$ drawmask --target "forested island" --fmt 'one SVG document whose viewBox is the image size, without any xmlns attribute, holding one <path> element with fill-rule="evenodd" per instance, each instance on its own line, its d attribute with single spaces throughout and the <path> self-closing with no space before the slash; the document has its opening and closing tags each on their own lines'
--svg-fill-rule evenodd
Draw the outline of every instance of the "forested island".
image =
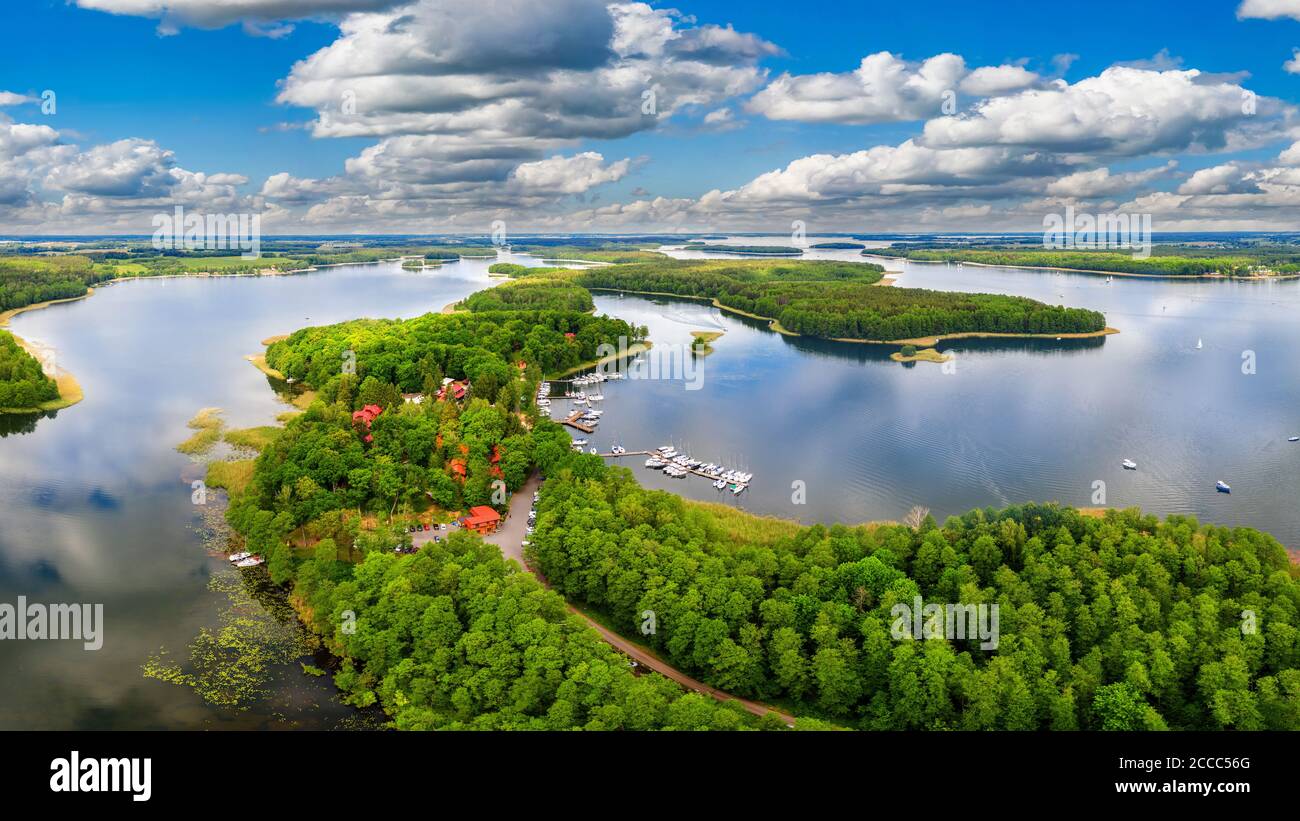
<svg viewBox="0 0 1300 821">
<path fill-rule="evenodd" d="M 747 246 L 701 243 L 691 243 L 686 246 L 685 250 L 719 253 L 760 256 L 785 256 L 794 257 L 801 256 L 803 252 L 800 248 L 789 246 Z"/>
<path fill-rule="evenodd" d="M 774 329 L 823 338 L 868 341 L 898 341 L 937 336 L 980 333 L 1019 335 L 1099 334 L 1106 331 L 1105 317 L 1100 312 L 1049 305 L 1026 298 L 991 294 L 974 294 L 876 286 L 884 274 L 880 265 L 838 261 L 670 260 L 599 267 L 565 274 L 586 288 L 673 295 L 710 299 L 721 307 L 772 321 Z"/>
<path fill-rule="evenodd" d="M 1178 246 L 1155 246 L 1148 258 L 1137 258 L 1130 252 L 1104 251 L 1067 251 L 1047 250 L 947 248 L 939 247 L 872 249 L 863 251 L 864 255 L 897 257 L 917 261 L 962 262 L 982 265 L 1060 269 L 1137 276 L 1172 277 L 1256 277 L 1300 275 L 1300 256 L 1292 251 L 1281 253 L 1244 253 L 1236 249 L 1216 253 L 1207 249 Z"/>
</svg>

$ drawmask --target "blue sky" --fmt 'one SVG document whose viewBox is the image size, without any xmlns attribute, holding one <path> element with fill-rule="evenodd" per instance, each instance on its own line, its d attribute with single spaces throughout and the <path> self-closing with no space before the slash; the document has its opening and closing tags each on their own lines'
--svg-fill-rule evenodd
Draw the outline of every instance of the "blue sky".
<svg viewBox="0 0 1300 821">
<path fill-rule="evenodd" d="M 495 215 L 528 225 L 575 230 L 765 228 L 805 211 L 829 229 L 886 229 L 888 221 L 928 221 L 926 229 L 1031 226 L 1052 197 L 1101 208 L 1140 207 L 1153 192 L 1171 195 L 1147 206 L 1183 227 L 1272 228 L 1291 220 L 1289 164 L 1278 158 L 1296 139 L 1290 107 L 1300 101 L 1300 75 L 1283 68 L 1300 40 L 1300 1 L 1090 3 L 1083 7 L 1028 2 L 958 3 L 681 2 L 623 18 L 670 26 L 680 45 L 694 35 L 696 45 L 662 54 L 598 57 L 613 47 L 601 3 L 567 0 L 557 13 L 528 0 L 464 3 L 457 0 L 249 0 L 245 7 L 263 10 L 245 23 L 200 0 L 171 0 L 171 19 L 143 0 L 27 0 L 21 25 L 10 29 L 0 62 L 0 90 L 20 97 L 55 90 L 58 110 L 46 115 L 34 101 L 0 107 L 0 123 L 47 128 L 39 149 L 1 158 L 15 179 L 0 182 L 0 228 L 53 232 L 129 227 L 170 199 L 191 207 L 270 208 L 285 230 L 468 230 Z M 936 55 L 960 55 L 966 73 L 981 67 L 1021 67 L 1032 79 L 991 95 L 962 92 L 957 118 L 977 118 L 990 99 L 1007 110 L 1006 120 L 936 143 L 926 124 L 940 113 L 908 103 L 901 112 L 871 117 L 806 115 L 808 93 L 763 91 L 777 78 L 834 73 L 841 87 L 865 57 L 886 52 L 905 75 Z M 1148 144 L 1074 145 L 1034 127 L 1031 137 L 987 135 L 1026 116 L 1051 120 L 1053 107 L 1031 103 L 1059 78 L 1072 86 L 1135 60 L 1142 74 L 1110 80 L 1116 111 L 1165 93 L 1184 98 L 1187 111 L 1224 104 L 1229 87 L 1259 95 L 1262 116 L 1188 121 L 1186 141 L 1170 130 Z M 463 40 L 489 36 L 498 19 L 521 20 L 516 41 L 560 37 L 569 20 L 581 37 L 519 63 L 518 47 L 501 47 L 499 66 L 451 54 L 436 23 L 407 32 L 406 47 L 431 46 L 409 100 L 366 111 L 340 134 L 310 125 L 331 108 L 330 94 L 352 83 L 390 99 L 407 79 L 390 46 L 345 33 L 348 10 L 399 19 L 412 12 L 484 18 Z M 466 109 L 444 99 L 466 87 L 532 83 L 549 72 L 572 72 L 575 51 L 595 90 L 588 102 L 564 84 Z M 639 123 L 624 79 L 610 79 L 616 65 L 658 83 L 671 111 Z M 1185 94 L 1159 74 L 1226 75 L 1215 99 Z M 328 49 L 351 49 L 353 66 L 301 70 L 299 62 Z M 890 152 L 924 141 L 949 153 L 908 158 L 862 156 L 875 146 Z M 930 173 L 961 150 L 984 152 L 977 165 Z M 784 103 L 794 115 L 773 116 L 754 107 L 755 94 Z M 1138 116 L 1165 120 L 1155 128 L 1183 122 L 1176 104 Z M 1175 166 L 1124 189 L 1117 175 L 1161 168 Z M 1111 182 L 1087 186 L 1079 176 L 1105 168 Z M 518 121 L 496 133 L 499 103 Z M 1195 171 L 1236 167 L 1190 186 Z M 720 128 L 702 118 L 722 108 L 730 119 Z M 843 105 L 872 105 L 873 86 Z M 362 68 L 368 47 L 385 66 Z M 1011 112 L 1021 96 L 1032 113 Z M 1061 74 L 1059 55 L 1076 55 Z M 702 42 L 713 55 L 697 61 Z"/>
</svg>

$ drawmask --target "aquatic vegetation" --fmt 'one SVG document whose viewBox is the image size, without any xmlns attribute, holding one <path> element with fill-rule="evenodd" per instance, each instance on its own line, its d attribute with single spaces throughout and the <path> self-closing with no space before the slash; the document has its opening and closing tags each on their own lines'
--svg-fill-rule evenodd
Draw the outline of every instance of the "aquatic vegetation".
<svg viewBox="0 0 1300 821">
<path fill-rule="evenodd" d="M 220 441 L 224 421 L 220 418 L 221 408 L 202 408 L 186 425 L 197 432 L 176 446 L 176 450 L 187 455 L 202 455 L 206 453 Z"/>
</svg>

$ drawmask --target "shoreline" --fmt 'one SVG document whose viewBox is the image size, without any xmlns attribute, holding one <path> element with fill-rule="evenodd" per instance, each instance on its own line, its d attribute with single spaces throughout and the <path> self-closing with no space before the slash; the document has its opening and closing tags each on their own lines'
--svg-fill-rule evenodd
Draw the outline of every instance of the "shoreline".
<svg viewBox="0 0 1300 821">
<path fill-rule="evenodd" d="M 543 380 L 558 380 L 575 373 L 599 366 L 606 363 L 618 360 L 623 357 L 636 355 L 648 351 L 654 346 L 650 339 L 630 345 L 626 350 L 603 357 L 599 359 L 579 364 L 557 374 L 546 377 Z"/>
<path fill-rule="evenodd" d="M 1048 266 L 1016 265 L 986 263 L 960 260 L 930 260 L 872 254 L 863 254 L 875 258 L 925 264 L 972 266 L 986 268 L 1016 269 L 1068 273 L 1074 273 L 1132 278 L 1172 280 L 1176 281 L 1189 280 L 1265 281 L 1276 280 L 1287 280 L 1300 278 L 1300 273 L 1292 274 L 1279 274 L 1263 276 L 1232 276 L 1216 273 L 1186 275 L 1166 274 L 1147 274 L 1089 269 L 1067 268 Z"/>
<path fill-rule="evenodd" d="M 56 373 L 54 377 L 60 398 L 42 403 L 38 406 L 30 408 L 0 408 L 0 414 L 17 415 L 58 411 L 76 405 L 84 400 L 84 391 L 76 377 L 70 372 L 56 366 Z M 10 334 L 20 347 L 33 357 L 39 361 L 41 357 L 41 349 L 13 331 L 9 324 L 11 319 L 25 312 L 41 309 L 54 305 L 84 300 L 93 295 L 95 288 L 88 286 L 87 293 L 80 296 L 51 300 L 7 310 L 0 314 L 0 327 Z"/>
<path fill-rule="evenodd" d="M 942 341 L 970 338 L 1046 339 L 1080 339 L 1101 337 L 1120 333 L 1119 329 L 1108 326 L 1102 330 L 1093 332 L 1032 334 L 1027 333 L 971 332 L 960 332 L 908 339 L 886 341 L 842 338 L 836 338 L 832 341 L 868 344 L 905 345 L 914 345 L 918 347 L 931 347 Z"/>
<path fill-rule="evenodd" d="M 943 363 L 949 361 L 953 358 L 951 355 L 939 352 L 935 348 L 929 347 L 923 349 L 917 350 L 915 354 L 908 356 L 901 353 L 901 351 L 890 353 L 890 359 L 896 362 L 905 363 L 923 362 Z"/>
<path fill-rule="evenodd" d="M 1068 339 L 1097 337 L 1120 333 L 1119 329 L 1108 326 L 1100 331 L 1080 333 L 1048 333 L 1044 334 L 980 332 L 960 332 L 901 340 L 876 340 L 849 338 L 807 337 L 813 339 L 824 339 L 828 341 L 861 344 L 873 344 L 901 346 L 911 344 L 920 347 L 931 347 L 940 341 L 964 338 L 1025 338 Z M 716 298 L 675 294 L 662 292 L 639 291 L 583 286 L 592 291 L 597 291 L 656 296 L 709 302 L 721 310 L 769 323 L 769 329 L 786 336 L 799 337 L 804 335 L 783 327 L 777 319 L 758 315 L 720 304 Z"/>
</svg>

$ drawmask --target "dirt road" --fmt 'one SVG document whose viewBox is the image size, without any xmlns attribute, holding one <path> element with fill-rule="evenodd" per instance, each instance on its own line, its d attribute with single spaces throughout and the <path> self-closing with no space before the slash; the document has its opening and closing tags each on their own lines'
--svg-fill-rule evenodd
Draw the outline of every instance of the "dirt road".
<svg viewBox="0 0 1300 821">
<path fill-rule="evenodd" d="M 790 727 L 796 722 L 793 716 L 762 704 L 737 697 L 696 680 L 661 660 L 648 649 L 605 627 L 569 603 L 569 610 L 579 616 L 610 645 L 645 668 L 661 674 L 686 688 L 712 697 L 720 701 L 735 701 L 752 714 L 762 716 L 769 712 L 775 713 Z M 498 546 L 506 558 L 515 560 L 520 567 L 531 573 L 549 588 L 549 582 L 524 561 L 522 543 L 526 537 L 527 519 L 531 506 L 533 494 L 540 485 L 540 478 L 534 474 L 511 500 L 508 517 L 496 533 L 486 536 L 485 540 Z"/>
</svg>

